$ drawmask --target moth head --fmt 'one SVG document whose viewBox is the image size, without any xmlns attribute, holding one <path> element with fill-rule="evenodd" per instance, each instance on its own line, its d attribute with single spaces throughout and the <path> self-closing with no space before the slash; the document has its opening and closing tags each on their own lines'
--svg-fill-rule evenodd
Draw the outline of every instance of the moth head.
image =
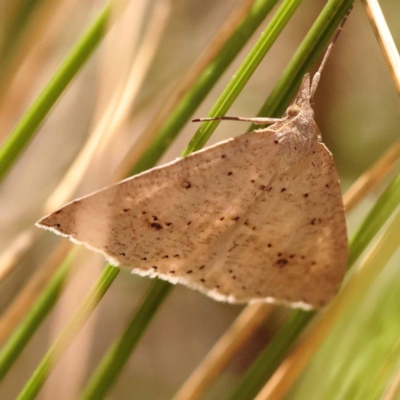
<svg viewBox="0 0 400 400">
<path fill-rule="evenodd" d="M 301 107 L 298 104 L 294 103 L 288 107 L 287 112 L 286 110 L 287 117 L 294 117 L 298 115 L 301 111 Z"/>
</svg>

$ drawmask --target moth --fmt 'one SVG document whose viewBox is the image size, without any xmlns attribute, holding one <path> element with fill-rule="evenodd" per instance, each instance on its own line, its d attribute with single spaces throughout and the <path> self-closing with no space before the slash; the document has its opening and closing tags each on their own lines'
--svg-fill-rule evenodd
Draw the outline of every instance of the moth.
<svg viewBox="0 0 400 400">
<path fill-rule="evenodd" d="M 112 265 L 127 268 L 136 274 L 164 279 L 172 283 L 179 283 L 200 291 L 215 299 L 234 303 L 261 302 L 283 303 L 293 307 L 319 308 L 327 304 L 339 289 L 345 272 L 348 256 L 348 244 L 344 209 L 337 171 L 331 154 L 322 142 L 310 102 L 318 84 L 320 74 L 334 41 L 327 51 L 319 70 L 311 81 L 309 73 L 304 76 L 298 94 L 282 118 L 226 118 L 271 125 L 224 141 L 162 166 L 154 168 L 67 204 L 38 222 L 37 226 L 53 231 L 104 255 Z"/>
</svg>

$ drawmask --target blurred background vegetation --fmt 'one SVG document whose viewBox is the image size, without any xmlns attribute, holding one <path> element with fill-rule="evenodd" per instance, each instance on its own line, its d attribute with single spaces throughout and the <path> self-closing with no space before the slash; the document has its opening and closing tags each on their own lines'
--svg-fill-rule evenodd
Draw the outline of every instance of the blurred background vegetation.
<svg viewBox="0 0 400 400">
<path fill-rule="evenodd" d="M 159 2 L 139 0 L 123 8 L 125 22 L 114 27 L 63 94 L 35 137 L 1 183 L 0 194 L 0 248 L 4 252 L 46 212 L 43 207 L 105 112 L 108 102 L 125 77 L 153 18 L 152 9 Z M 315 117 L 325 142 L 334 155 L 344 191 L 398 140 L 400 123 L 399 96 L 361 3 L 357 2 L 324 71 L 314 102 Z M 343 316 L 287 397 L 295 399 L 379 399 L 400 371 L 400 328 L 398 314 L 400 303 L 400 255 L 398 251 L 362 302 Z M 74 197 L 89 193 L 110 183 L 121 161 L 159 111 L 190 67 L 203 53 L 230 14 L 240 2 L 232 0 L 176 0 L 163 2 L 157 25 L 163 26 L 148 69 L 143 75 L 136 97 L 125 121 L 96 151 L 95 161 L 86 171 Z M 73 0 L 42 1 L 2 0 L 0 17 L 0 140 L 4 140 L 54 73 L 58 66 L 105 3 L 97 1 L 78 2 Z M 113 399 L 170 399 L 243 308 L 219 303 L 180 286 L 174 289 L 152 322 L 108 396 Z M 51 374 L 37 398 L 44 399 L 75 399 L 107 348 L 124 328 L 132 312 L 141 301 L 150 283 L 147 279 L 122 271 L 81 332 Z M 104 266 L 103 258 L 82 250 L 78 268 L 56 306 L 37 331 L 0 386 L 0 399 L 15 399 L 59 331 L 81 302 Z M 228 113 L 237 116 L 255 116 L 273 88 L 292 55 L 326 2 L 311 0 L 304 0 Z M 278 307 L 237 354 L 217 382 L 203 398 L 209 399 L 225 398 L 261 349 L 269 342 L 288 314 L 286 308 Z M 39 238 L 0 285 L 0 309 L 3 313 L 61 240 L 47 233 Z M 271 12 L 195 113 L 196 117 L 206 116 L 221 92 L 272 17 Z M 398 164 L 348 217 L 349 232 L 353 232 L 389 181 L 400 171 Z M 400 44 L 400 3 L 396 0 L 384 0 L 381 5 L 395 42 Z M 161 159 L 160 164 L 178 158 L 198 126 L 188 123 Z M 226 122 L 219 125 L 208 145 L 246 131 L 246 124 Z"/>
</svg>

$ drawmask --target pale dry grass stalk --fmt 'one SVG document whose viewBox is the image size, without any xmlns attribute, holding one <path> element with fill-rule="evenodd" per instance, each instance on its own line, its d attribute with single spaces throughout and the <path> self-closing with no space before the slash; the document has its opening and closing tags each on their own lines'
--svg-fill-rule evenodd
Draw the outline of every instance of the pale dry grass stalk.
<svg viewBox="0 0 400 400">
<path fill-rule="evenodd" d="M 248 306 L 244 309 L 231 326 L 217 342 L 191 375 L 173 398 L 173 400 L 194 400 L 199 398 L 210 385 L 219 375 L 229 362 L 233 356 L 261 325 L 274 308 L 274 305 L 262 303 Z"/>
<path fill-rule="evenodd" d="M 183 78 L 163 106 L 155 115 L 155 117 L 145 131 L 139 136 L 131 150 L 127 154 L 122 161 L 115 175 L 115 180 L 119 180 L 126 176 L 134 165 L 136 164 L 155 137 L 167 118 L 188 90 L 194 83 L 205 69 L 216 56 L 236 29 L 253 5 L 256 0 L 243 0 L 240 4 L 231 14 L 218 32 L 205 52 Z"/>
<path fill-rule="evenodd" d="M 382 396 L 380 400 L 398 400 L 400 396 L 400 371 L 398 371 L 388 388 L 387 390 Z"/>
<path fill-rule="evenodd" d="M 255 400 L 277 400 L 282 399 L 292 386 L 295 381 L 324 341 L 342 315 L 350 309 L 355 307 L 384 268 L 391 257 L 398 248 L 398 231 L 400 224 L 400 211 L 390 225 L 377 242 L 364 258 L 358 267 L 343 286 L 339 294 L 335 297 L 326 310 L 322 311 L 300 338 L 293 349 L 256 397 Z"/>
<path fill-rule="evenodd" d="M 6 279 L 16 266 L 42 235 L 43 233 L 38 229 L 34 226 L 30 226 L 18 234 L 18 235 L 7 248 L 0 256 L 0 283 Z"/>
<path fill-rule="evenodd" d="M 139 43 L 140 31 L 146 8 L 146 1 L 136 2 L 135 11 L 132 6 L 133 2 L 126 8 L 124 16 L 120 16 L 119 10 L 111 15 L 120 17 L 110 33 L 112 39 L 108 44 L 104 59 L 105 63 L 103 67 L 99 98 L 96 112 L 99 116 L 91 130 L 90 136 L 59 184 L 47 201 L 45 207 L 45 214 L 53 211 L 69 200 L 77 188 L 88 169 L 101 142 L 109 143 L 118 132 L 114 129 L 116 112 L 122 105 L 124 91 L 127 81 L 128 70 L 135 70 L 135 60 L 132 64 L 132 58 Z M 127 97 L 128 104 L 123 107 L 129 108 L 133 99 Z"/>
<path fill-rule="evenodd" d="M 389 69 L 398 93 L 400 94 L 400 57 L 394 41 L 379 4 L 378 0 L 362 0 L 362 3 L 366 12 L 381 50 Z"/>
<path fill-rule="evenodd" d="M 9 132 L 15 122 L 17 115 L 31 93 L 34 85 L 37 81 L 36 77 L 44 67 L 50 56 L 50 52 L 60 36 L 77 4 L 77 0 L 62 0 L 60 1 L 48 1 L 40 2 L 30 24 L 26 29 L 13 61 L 8 69 L 9 73 L 6 78 L 2 76 L 2 83 L 0 101 L 0 141 L 2 141 Z"/>
<path fill-rule="evenodd" d="M 387 175 L 394 166 L 400 157 L 400 140 L 393 145 L 389 149 L 372 167 L 359 177 L 347 191 L 344 197 L 345 210 L 348 212 L 358 204 L 372 189 L 374 187 Z"/>
<path fill-rule="evenodd" d="M 43 263 L 40 269 L 35 273 L 2 315 L 0 319 L 0 345 L 2 345 L 8 338 L 18 324 L 24 317 L 42 291 L 46 286 L 49 280 L 53 275 L 61 263 L 73 246 L 72 242 L 63 241 L 48 257 Z M 73 269 L 71 269 L 72 274 Z"/>
<path fill-rule="evenodd" d="M 42 390 L 42 396 L 43 400 L 50 400 L 55 399 L 62 400 L 77 399 L 86 374 L 92 348 L 93 337 L 98 315 L 97 310 L 94 310 L 88 321 L 86 321 L 85 327 L 69 348 L 65 353 L 60 361 L 54 368 Z M 86 294 L 91 283 L 101 270 L 104 264 L 103 260 L 100 257 L 86 251 L 78 251 L 78 258 L 73 261 L 75 270 L 73 276 L 69 276 L 69 283 L 57 304 L 53 317 L 51 327 L 50 341 L 53 342 L 65 324 L 65 323 L 79 306 Z"/>
</svg>

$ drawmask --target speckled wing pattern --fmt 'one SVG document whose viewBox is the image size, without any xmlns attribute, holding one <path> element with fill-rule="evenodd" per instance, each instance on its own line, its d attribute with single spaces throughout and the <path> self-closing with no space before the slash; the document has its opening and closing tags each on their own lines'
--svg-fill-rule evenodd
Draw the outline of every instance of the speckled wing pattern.
<svg viewBox="0 0 400 400">
<path fill-rule="evenodd" d="M 155 168 L 90 195 L 74 201 L 39 221 L 38 225 L 54 231 L 103 254 L 114 265 L 128 268 L 138 274 L 161 278 L 197 289 L 217 299 L 233 302 L 253 302 L 257 301 L 278 302 L 303 307 L 321 307 L 329 301 L 338 289 L 344 274 L 348 255 L 346 227 L 338 176 L 330 153 L 320 141 L 314 121 L 300 112 L 268 128 L 230 139 L 163 166 Z M 301 91 L 296 101 L 304 109 L 299 102 Z"/>
</svg>

